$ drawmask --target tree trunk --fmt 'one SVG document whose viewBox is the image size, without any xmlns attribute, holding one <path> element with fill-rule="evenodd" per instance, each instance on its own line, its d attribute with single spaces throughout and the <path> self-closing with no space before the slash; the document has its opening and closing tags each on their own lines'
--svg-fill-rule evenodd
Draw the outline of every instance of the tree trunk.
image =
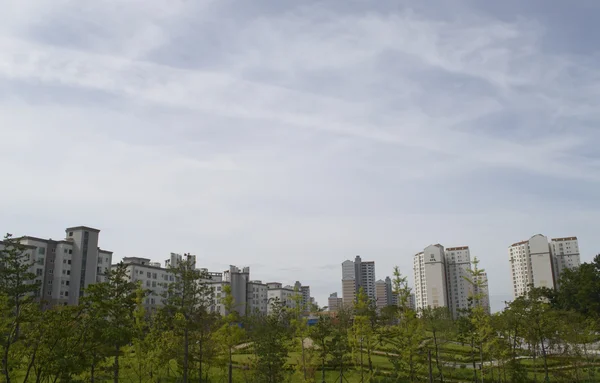
<svg viewBox="0 0 600 383">
<path fill-rule="evenodd" d="M 232 355 L 231 346 L 229 349 L 229 360 L 228 377 L 228 383 L 233 383 L 232 370 Z"/>
<path fill-rule="evenodd" d="M 95 383 L 95 361 L 92 361 L 91 365 L 90 374 L 90 383 Z"/>
<path fill-rule="evenodd" d="M 187 326 L 188 325 L 185 325 L 184 332 L 184 345 L 183 366 L 183 383 L 187 383 L 188 381 L 189 359 L 188 361 L 189 355 L 189 332 Z"/>
<path fill-rule="evenodd" d="M 118 383 L 119 381 L 119 346 L 117 345 L 115 345 L 115 349 L 114 366 L 114 372 L 113 381 L 114 383 Z"/>
<path fill-rule="evenodd" d="M 547 357 L 544 342 L 542 337 L 541 336 L 542 340 L 541 343 L 542 355 L 544 364 L 544 368 L 545 374 L 544 381 L 547 382 L 549 381 L 549 372 L 548 370 Z"/>
<path fill-rule="evenodd" d="M 472 365 L 474 373 L 474 378 L 473 382 L 476 383 L 477 383 L 478 379 L 477 374 L 476 363 L 475 356 L 475 352 L 474 339 L 471 339 L 471 349 Z"/>
<path fill-rule="evenodd" d="M 8 364 L 8 358 L 10 347 L 10 337 L 9 337 L 5 346 L 4 352 L 2 360 L 3 373 L 5 378 L 5 383 L 9 383 L 11 382 Z"/>
<path fill-rule="evenodd" d="M 300 337 L 301 343 L 302 357 L 303 371 L 304 381 L 308 380 L 307 379 L 307 376 L 305 360 L 305 354 L 304 341 L 304 337 Z"/>
<path fill-rule="evenodd" d="M 436 366 L 439 372 L 440 378 L 440 383 L 444 383 L 444 377 L 442 368 L 440 364 L 439 351 L 439 347 L 437 337 L 437 331 L 432 331 L 433 335 L 435 350 Z"/>
<path fill-rule="evenodd" d="M 481 382 L 484 383 L 484 375 L 485 377 L 484 371 L 484 367 L 483 362 L 484 364 L 483 349 L 483 343 L 480 343 L 480 358 L 481 378 Z"/>
</svg>

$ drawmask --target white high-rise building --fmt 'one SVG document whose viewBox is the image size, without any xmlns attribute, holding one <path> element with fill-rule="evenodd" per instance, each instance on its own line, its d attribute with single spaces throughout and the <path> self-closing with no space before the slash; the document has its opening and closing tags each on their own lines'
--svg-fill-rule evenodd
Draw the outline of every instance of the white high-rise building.
<svg viewBox="0 0 600 383">
<path fill-rule="evenodd" d="M 445 258 L 443 245 L 437 244 L 428 246 L 423 252 L 419 253 L 414 256 L 414 266 L 415 294 L 417 311 L 428 307 L 448 307 L 448 297 L 446 283 Z"/>
<path fill-rule="evenodd" d="M 515 298 L 519 296 L 524 295 L 529 291 L 531 284 L 535 287 L 558 288 L 558 282 L 562 271 L 568 268 L 577 268 L 580 264 L 580 259 L 578 242 L 576 237 L 556 238 L 549 242 L 547 237 L 541 234 L 533 235 L 529 240 L 515 243 L 509 247 L 508 252 L 511 265 L 511 277 L 513 285 L 513 293 Z"/>
<path fill-rule="evenodd" d="M 342 297 L 344 305 L 351 305 L 355 302 L 356 296 L 356 285 L 355 266 L 353 261 L 347 260 L 342 263 Z"/>
<path fill-rule="evenodd" d="M 460 316 L 462 310 L 468 309 L 470 305 L 470 299 L 476 294 L 474 287 L 475 281 L 471 273 L 471 265 L 470 250 L 468 246 L 454 247 L 444 249 L 443 245 L 437 244 L 429 246 L 422 252 L 415 255 L 413 262 L 415 286 L 414 293 L 414 304 L 417 311 L 422 310 L 428 307 L 447 307 L 454 318 Z M 489 311 L 489 295 L 487 285 L 487 275 L 482 278 L 482 284 L 486 285 L 478 292 L 481 296 L 479 303 Z"/>
<path fill-rule="evenodd" d="M 148 291 L 148 295 L 144 299 L 144 307 L 147 312 L 153 312 L 164 305 L 164 298 L 170 283 L 174 281 L 174 276 L 169 269 L 163 268 L 159 262 L 152 262 L 150 259 L 137 257 L 124 257 L 123 262 L 126 267 L 126 271 L 131 282 L 140 282 L 142 288 Z"/>
<path fill-rule="evenodd" d="M 473 292 L 472 285 L 468 280 L 472 278 L 470 273 L 471 267 L 470 251 L 468 246 L 447 248 L 445 253 L 446 257 L 446 272 L 448 291 L 449 306 L 451 310 L 453 317 L 458 317 L 460 311 L 468 309 L 469 305 L 469 298 Z"/>
<path fill-rule="evenodd" d="M 267 285 L 267 293 L 268 301 L 267 314 L 272 314 L 275 302 L 279 302 L 283 306 L 290 308 L 295 308 L 295 294 L 301 294 L 294 291 L 294 286 L 283 286 L 282 283 L 274 282 L 265 284 Z"/>
<path fill-rule="evenodd" d="M 264 284 L 260 281 L 255 280 L 248 282 L 247 295 L 248 293 L 247 301 L 247 305 L 248 313 L 253 314 L 257 314 L 266 315 L 268 311 L 268 289 L 266 284 Z"/>
<path fill-rule="evenodd" d="M 112 252 L 100 249 L 98 243 L 100 230 L 84 226 L 66 228 L 66 238 L 62 240 L 56 240 L 27 236 L 19 238 L 20 243 L 25 246 L 25 251 L 28 255 L 31 263 L 30 272 L 34 274 L 41 287 L 36 296 L 45 303 L 45 307 L 60 305 L 76 305 L 84 294 L 85 289 L 92 284 L 105 281 L 105 274 L 110 268 L 112 257 Z M 5 245 L 0 241 L 0 249 Z"/>
<path fill-rule="evenodd" d="M 556 288 L 559 288 L 560 276 L 564 270 L 576 268 L 580 266 L 580 255 L 577 237 L 566 237 L 564 238 L 556 238 L 552 239 L 550 249 L 553 258 L 554 266 L 554 276 Z"/>
</svg>

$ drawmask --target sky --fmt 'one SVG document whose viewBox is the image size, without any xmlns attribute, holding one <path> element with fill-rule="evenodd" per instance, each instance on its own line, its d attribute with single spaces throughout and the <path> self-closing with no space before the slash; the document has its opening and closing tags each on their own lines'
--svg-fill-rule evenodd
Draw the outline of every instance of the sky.
<svg viewBox="0 0 600 383">
<path fill-rule="evenodd" d="M 341 291 L 341 263 L 356 256 L 375 261 L 377 280 L 391 274 L 395 265 L 412 281 L 412 255 L 437 242 L 447 247 L 468 245 L 488 273 L 493 311 L 512 298 L 507 247 L 540 232 L 550 237 L 578 236 L 583 262 L 600 252 L 600 150 L 600 40 L 600 2 L 593 0 L 558 1 L 396 0 L 277 0 L 103 0 L 9 0 L 0 16 L 0 232 L 62 239 L 65 227 L 83 225 L 100 229 L 100 247 L 114 251 L 115 260 L 134 255 L 164 262 L 170 252 L 197 254 L 199 265 L 220 272 L 230 265 L 251 266 L 251 279 L 308 284 L 319 305 L 326 306 L 328 294 Z"/>
</svg>

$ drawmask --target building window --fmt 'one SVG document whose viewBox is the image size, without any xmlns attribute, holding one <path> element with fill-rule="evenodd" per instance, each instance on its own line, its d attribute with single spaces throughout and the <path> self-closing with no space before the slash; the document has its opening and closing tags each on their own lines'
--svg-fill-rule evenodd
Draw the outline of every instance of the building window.
<svg viewBox="0 0 600 383">
<path fill-rule="evenodd" d="M 68 296 L 69 294 L 69 293 L 67 290 L 65 293 L 65 296 Z"/>
<path fill-rule="evenodd" d="M 67 249 L 64 249 L 64 250 L 65 255 L 68 251 Z"/>
<path fill-rule="evenodd" d="M 72 249 L 69 249 L 68 252 L 68 254 L 72 254 Z"/>
<path fill-rule="evenodd" d="M 69 275 L 70 275 L 70 270 L 67 270 L 66 274 Z"/>
<path fill-rule="evenodd" d="M 42 276 L 43 274 L 43 269 L 38 268 L 37 270 L 36 268 L 36 276 Z"/>
<path fill-rule="evenodd" d="M 39 247 L 38 250 L 38 254 L 43 255 L 45 255 L 45 248 L 41 247 Z"/>
<path fill-rule="evenodd" d="M 71 232 L 73 231 L 69 232 L 69 237 L 73 237 L 73 232 Z"/>
<path fill-rule="evenodd" d="M 66 281 L 66 285 L 69 286 L 70 282 L 71 281 Z"/>
<path fill-rule="evenodd" d="M 102 257 L 98 257 L 98 264 L 102 264 Z"/>
</svg>

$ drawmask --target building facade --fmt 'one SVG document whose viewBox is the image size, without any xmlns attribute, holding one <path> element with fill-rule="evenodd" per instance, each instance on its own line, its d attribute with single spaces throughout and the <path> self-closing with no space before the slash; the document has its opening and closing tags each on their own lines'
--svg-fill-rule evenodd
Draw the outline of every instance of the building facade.
<svg viewBox="0 0 600 383">
<path fill-rule="evenodd" d="M 76 305 L 83 296 L 87 287 L 95 283 L 104 282 L 112 260 L 112 252 L 98 248 L 100 230 L 84 226 L 66 228 L 65 240 L 47 239 L 29 236 L 20 237 L 19 241 L 25 248 L 25 252 L 29 257 L 31 264 L 29 271 L 36 276 L 35 281 L 40 282 L 40 290 L 34 295 L 43 302 L 45 307 L 50 307 L 58 305 Z"/>
<path fill-rule="evenodd" d="M 415 255 L 413 261 L 415 286 L 414 293 L 414 305 L 417 311 L 427 308 L 447 307 L 454 318 L 460 316 L 464 309 L 468 309 L 471 304 L 480 304 L 489 311 L 489 294 L 487 286 L 487 276 L 481 280 L 481 290 L 476 293 L 475 288 L 477 282 L 473 276 L 471 265 L 470 248 L 466 246 L 445 248 L 439 244 L 429 246 L 422 252 Z M 477 301 L 473 300 L 477 294 L 479 298 Z"/>
<path fill-rule="evenodd" d="M 342 263 L 342 296 L 344 304 L 349 305 L 354 303 L 356 299 L 358 291 L 362 288 L 365 292 L 369 299 L 375 302 L 377 298 L 376 293 L 375 280 L 375 263 L 372 261 L 362 261 L 361 256 L 356 256 L 354 261 L 347 260 Z"/>
<path fill-rule="evenodd" d="M 297 294 L 292 286 L 284 286 L 280 283 L 276 282 L 272 282 L 267 284 L 267 292 L 268 304 L 267 313 L 270 314 L 273 312 L 274 306 L 278 301 L 282 306 L 289 308 L 295 308 L 295 294 Z"/>
<path fill-rule="evenodd" d="M 328 311 L 332 311 L 333 312 L 337 311 L 342 307 L 343 303 L 343 299 L 339 297 L 338 296 L 338 292 L 330 294 L 330 295 L 328 299 Z"/>
<path fill-rule="evenodd" d="M 163 301 L 168 290 L 169 284 L 174 281 L 174 276 L 169 269 L 161 267 L 160 262 L 152 262 L 149 258 L 133 257 L 124 257 L 122 261 L 126 268 L 127 274 L 131 282 L 139 282 L 142 288 L 148 291 L 148 295 L 144 299 L 144 308 L 149 313 L 154 312 L 165 304 Z"/>
<path fill-rule="evenodd" d="M 268 290 L 267 285 L 262 283 L 261 281 L 256 280 L 248 282 L 248 287 L 247 306 L 249 314 L 254 314 L 267 315 L 268 311 Z"/>
<path fill-rule="evenodd" d="M 526 294 L 532 286 L 537 287 L 558 288 L 560 276 L 563 270 L 579 267 L 580 263 L 579 247 L 577 237 L 554 238 L 549 242 L 547 237 L 541 234 L 533 235 L 529 240 L 515 243 L 509 246 L 508 253 L 511 266 L 511 278 L 513 286 L 513 294 L 515 298 Z"/>
</svg>

